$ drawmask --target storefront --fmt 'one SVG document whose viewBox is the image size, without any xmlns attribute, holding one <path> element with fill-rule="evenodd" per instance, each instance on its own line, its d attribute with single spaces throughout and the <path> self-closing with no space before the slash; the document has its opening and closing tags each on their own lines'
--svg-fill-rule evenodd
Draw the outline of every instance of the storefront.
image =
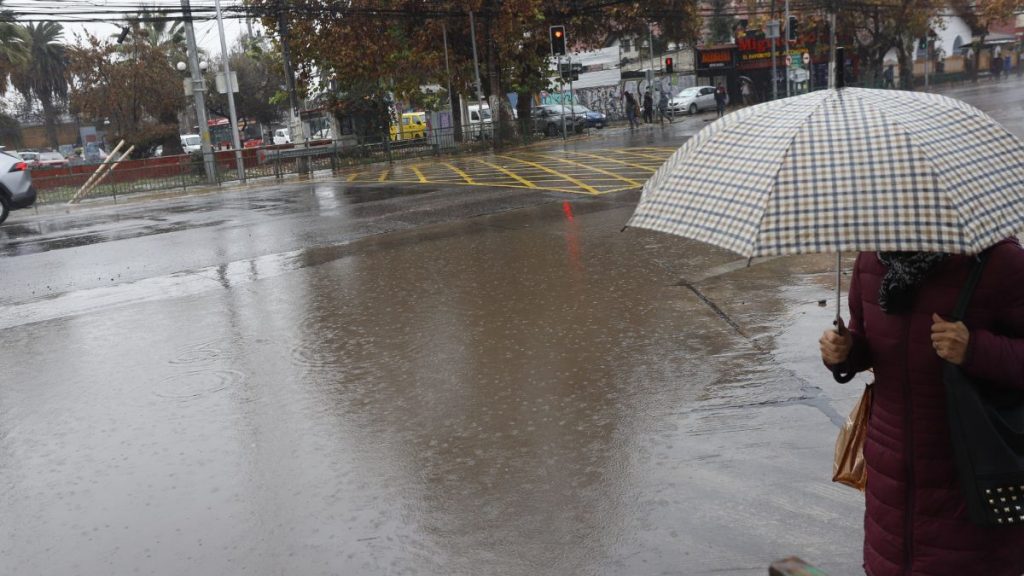
<svg viewBox="0 0 1024 576">
<path fill-rule="evenodd" d="M 736 77 L 737 71 L 737 50 L 735 44 L 714 46 L 698 49 L 696 53 L 696 75 L 698 79 L 698 84 L 715 85 L 722 83 L 729 90 L 730 100 L 734 102 L 739 102 L 739 85 Z"/>
</svg>

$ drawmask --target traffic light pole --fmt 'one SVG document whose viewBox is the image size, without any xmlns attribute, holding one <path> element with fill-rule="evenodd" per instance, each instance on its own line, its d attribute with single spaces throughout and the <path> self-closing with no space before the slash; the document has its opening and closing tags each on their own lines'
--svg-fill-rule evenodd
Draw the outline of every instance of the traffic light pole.
<svg viewBox="0 0 1024 576">
<path fill-rule="evenodd" d="M 482 90 L 477 53 L 474 18 L 472 10 L 469 15 L 472 40 L 471 44 L 475 75 L 475 85 L 478 104 L 478 114 L 480 121 L 480 139 L 483 140 L 484 136 L 484 116 Z M 494 121 L 492 116 L 492 123 Z"/>
<path fill-rule="evenodd" d="M 190 0 L 181 0 L 188 53 L 188 60 L 192 84 L 192 88 L 201 140 L 201 149 L 203 158 L 205 174 L 208 182 L 212 184 L 216 182 L 216 168 L 214 156 L 211 145 L 204 92 L 205 88 L 199 61 L 192 20 L 190 4 Z"/>
<path fill-rule="evenodd" d="M 560 97 L 561 109 L 562 131 L 563 140 L 566 140 L 566 129 L 565 106 L 564 79 L 564 75 L 562 74 L 561 61 L 561 55 L 558 55 L 557 60 L 557 68 L 560 80 Z"/>
<path fill-rule="evenodd" d="M 792 34 L 792 23 L 790 19 L 789 0 L 785 0 L 785 21 L 787 26 L 785 40 L 784 38 L 785 54 L 790 57 L 790 38 Z M 792 82 L 790 74 L 791 70 L 789 65 L 787 65 L 785 75 L 786 73 L 786 97 L 790 97 L 791 85 Z"/>
</svg>

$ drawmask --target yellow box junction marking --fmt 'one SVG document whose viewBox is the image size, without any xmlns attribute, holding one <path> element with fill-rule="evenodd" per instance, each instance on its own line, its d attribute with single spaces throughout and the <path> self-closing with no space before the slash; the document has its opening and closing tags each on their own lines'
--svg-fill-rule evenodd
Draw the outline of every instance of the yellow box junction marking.
<svg viewBox="0 0 1024 576">
<path fill-rule="evenodd" d="M 470 176 L 470 175 L 458 168 L 452 164 L 447 162 L 443 162 L 442 164 L 463 178 L 467 184 L 477 184 Z"/>
<path fill-rule="evenodd" d="M 657 171 L 657 169 L 652 167 L 628 162 L 618 160 L 599 155 L 572 151 L 568 151 L 568 153 L 580 156 L 584 156 L 605 161 L 632 167 L 653 173 Z"/>
<path fill-rule="evenodd" d="M 478 162 L 495 169 L 505 174 L 529 188 L 534 188 L 538 187 L 534 183 L 499 165 L 480 159 L 473 159 Z"/>
<path fill-rule="evenodd" d="M 535 162 L 515 157 L 502 155 L 498 157 L 528 165 L 559 177 L 563 180 L 568 181 L 572 183 L 590 194 L 596 195 L 601 193 L 597 189 L 571 176 L 551 169 Z"/>
<path fill-rule="evenodd" d="M 634 180 L 606 170 L 597 167 L 584 164 L 555 156 L 546 157 L 546 158 L 565 163 L 591 171 L 602 173 L 613 178 L 630 184 L 634 186 L 641 186 L 643 184 Z"/>
<path fill-rule="evenodd" d="M 428 181 L 425 176 L 419 168 L 419 164 L 411 166 L 411 169 L 419 179 L 419 183 L 427 183 Z"/>
</svg>

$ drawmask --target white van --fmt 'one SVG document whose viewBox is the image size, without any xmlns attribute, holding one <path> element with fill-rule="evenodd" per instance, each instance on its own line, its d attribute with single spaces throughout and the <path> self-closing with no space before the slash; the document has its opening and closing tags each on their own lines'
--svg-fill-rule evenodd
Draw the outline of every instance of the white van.
<svg viewBox="0 0 1024 576">
<path fill-rule="evenodd" d="M 291 142 L 289 130 L 286 128 L 279 128 L 274 131 L 273 136 L 273 144 L 275 145 L 290 144 Z"/>
<path fill-rule="evenodd" d="M 489 138 L 492 133 L 492 115 L 488 105 L 471 104 L 467 106 L 467 112 L 466 117 L 468 121 L 464 123 L 464 130 L 475 138 L 479 138 L 482 133 L 484 138 Z"/>
<path fill-rule="evenodd" d="M 201 143 L 201 138 L 199 134 L 185 134 L 180 136 L 180 141 L 183 152 L 187 154 L 200 153 L 202 148 Z"/>
</svg>

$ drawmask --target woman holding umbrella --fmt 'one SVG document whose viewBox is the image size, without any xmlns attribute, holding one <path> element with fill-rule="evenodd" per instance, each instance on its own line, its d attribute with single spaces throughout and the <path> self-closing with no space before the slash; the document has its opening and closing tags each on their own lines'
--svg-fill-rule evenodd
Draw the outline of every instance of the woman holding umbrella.
<svg viewBox="0 0 1024 576">
<path fill-rule="evenodd" d="M 847 373 L 874 369 L 874 397 L 864 449 L 867 472 L 864 562 L 870 576 L 983 574 L 987 576 L 1020 576 L 1024 571 L 1024 526 L 985 528 L 970 522 L 954 464 L 943 382 L 944 361 L 961 367 L 967 375 L 998 387 L 1024 389 L 1024 253 L 1016 239 L 1009 239 L 986 250 L 988 259 L 963 322 L 948 322 L 943 316 L 952 311 L 977 257 L 924 252 L 862 252 L 856 260 L 849 295 L 850 327 L 826 331 L 819 342 L 824 363 Z"/>
</svg>

